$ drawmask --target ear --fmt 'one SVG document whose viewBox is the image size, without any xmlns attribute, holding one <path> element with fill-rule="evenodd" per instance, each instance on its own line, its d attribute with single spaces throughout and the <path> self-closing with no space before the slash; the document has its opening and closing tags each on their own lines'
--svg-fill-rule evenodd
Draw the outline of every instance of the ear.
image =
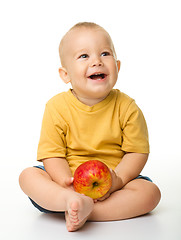
<svg viewBox="0 0 181 240">
<path fill-rule="evenodd" d="M 121 64 L 120 60 L 117 60 L 117 65 L 118 73 L 120 70 Z"/>
<path fill-rule="evenodd" d="M 64 67 L 60 67 L 62 68 L 59 68 L 59 74 L 64 83 L 66 83 L 66 84 L 70 82 L 70 79 L 67 71 Z"/>
</svg>

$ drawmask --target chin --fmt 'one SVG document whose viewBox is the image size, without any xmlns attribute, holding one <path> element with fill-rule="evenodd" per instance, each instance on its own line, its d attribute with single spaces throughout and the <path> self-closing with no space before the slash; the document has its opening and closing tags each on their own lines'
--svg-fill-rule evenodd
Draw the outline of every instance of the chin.
<svg viewBox="0 0 181 240">
<path fill-rule="evenodd" d="M 107 89 L 100 87 L 95 87 L 92 92 L 91 97 L 94 98 L 106 98 L 112 89 L 113 88 L 107 88 Z"/>
</svg>

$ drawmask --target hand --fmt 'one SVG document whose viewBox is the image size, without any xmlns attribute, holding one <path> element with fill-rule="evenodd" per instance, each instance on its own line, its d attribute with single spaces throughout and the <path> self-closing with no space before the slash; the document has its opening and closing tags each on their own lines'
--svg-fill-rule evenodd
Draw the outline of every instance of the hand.
<svg viewBox="0 0 181 240">
<path fill-rule="evenodd" d="M 70 188 L 68 189 L 74 190 L 73 185 L 74 178 L 73 177 L 69 177 L 67 178 L 66 178 L 64 182 L 65 186 L 65 188 Z"/>
<path fill-rule="evenodd" d="M 98 199 L 94 200 L 94 202 L 101 201 L 102 201 L 108 198 L 111 194 L 112 193 L 116 191 L 121 189 L 123 187 L 123 183 L 120 177 L 116 175 L 116 172 L 114 170 L 110 169 L 112 180 L 112 185 L 109 191 L 102 197 Z"/>
</svg>

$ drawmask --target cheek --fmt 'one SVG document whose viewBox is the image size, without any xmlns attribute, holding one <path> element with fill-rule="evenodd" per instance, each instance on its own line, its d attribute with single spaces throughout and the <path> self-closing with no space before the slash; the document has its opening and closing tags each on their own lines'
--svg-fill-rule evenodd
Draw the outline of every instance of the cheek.
<svg viewBox="0 0 181 240">
<path fill-rule="evenodd" d="M 77 85 L 77 82 L 80 78 L 80 72 L 75 69 L 76 68 L 70 67 L 68 73 L 71 83 L 74 84 L 76 83 Z"/>
<path fill-rule="evenodd" d="M 118 69 L 116 64 L 113 64 L 110 69 L 111 72 L 113 77 L 116 78 L 118 77 Z"/>
<path fill-rule="evenodd" d="M 118 66 L 117 65 L 116 63 L 114 66 L 115 75 L 118 76 L 119 70 Z"/>
<path fill-rule="evenodd" d="M 80 64 L 76 64 L 78 65 L 74 66 L 74 68 L 72 68 L 72 72 L 71 72 L 73 76 L 84 76 L 86 73 L 86 68 Z"/>
<path fill-rule="evenodd" d="M 117 74 L 118 70 L 117 64 L 115 60 L 116 59 L 112 59 L 107 62 L 105 64 L 111 72 Z"/>
</svg>

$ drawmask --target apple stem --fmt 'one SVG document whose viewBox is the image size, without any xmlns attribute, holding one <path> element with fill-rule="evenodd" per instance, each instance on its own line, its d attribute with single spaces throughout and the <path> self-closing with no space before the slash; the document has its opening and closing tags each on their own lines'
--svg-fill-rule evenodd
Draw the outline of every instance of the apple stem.
<svg viewBox="0 0 181 240">
<path fill-rule="evenodd" d="M 99 185 L 97 184 L 99 183 L 95 182 L 93 183 L 93 187 L 95 187 Z"/>
</svg>

